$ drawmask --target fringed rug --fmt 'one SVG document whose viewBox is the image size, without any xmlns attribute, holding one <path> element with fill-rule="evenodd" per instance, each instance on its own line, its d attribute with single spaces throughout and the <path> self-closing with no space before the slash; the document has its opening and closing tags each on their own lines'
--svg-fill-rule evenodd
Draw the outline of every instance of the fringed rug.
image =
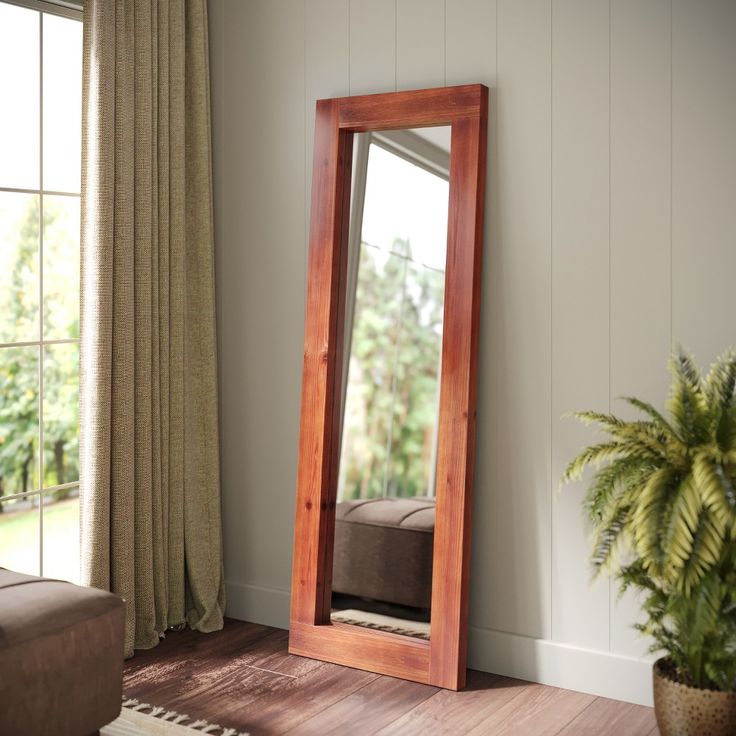
<svg viewBox="0 0 736 736">
<path fill-rule="evenodd" d="M 196 733 L 205 733 L 211 736 L 248 736 L 248 734 L 240 732 L 235 729 L 223 727 L 203 720 L 192 719 L 188 716 L 162 707 L 141 703 L 137 700 L 123 698 L 121 714 L 117 719 L 100 730 L 101 736 L 189 736 Z"/>
</svg>

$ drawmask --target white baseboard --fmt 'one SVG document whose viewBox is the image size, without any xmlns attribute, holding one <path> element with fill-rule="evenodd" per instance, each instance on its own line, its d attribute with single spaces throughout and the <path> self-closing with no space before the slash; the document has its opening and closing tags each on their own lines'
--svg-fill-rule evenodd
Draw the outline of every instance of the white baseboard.
<svg viewBox="0 0 736 736">
<path fill-rule="evenodd" d="M 469 632 L 468 664 L 470 668 L 643 705 L 652 706 L 651 660 L 633 658 L 602 651 L 590 650 L 546 640 L 471 626 Z M 227 616 L 237 619 L 287 629 L 289 622 L 289 595 L 287 591 L 227 581 Z"/>
<path fill-rule="evenodd" d="M 240 620 L 285 629 L 289 629 L 290 592 L 282 590 L 247 584 L 226 581 L 226 616 Z"/>
<path fill-rule="evenodd" d="M 648 706 L 652 705 L 651 661 L 623 656 L 603 651 L 585 649 L 552 641 L 471 626 L 469 630 L 468 666 L 473 669 L 500 674 L 558 687 Z"/>
</svg>

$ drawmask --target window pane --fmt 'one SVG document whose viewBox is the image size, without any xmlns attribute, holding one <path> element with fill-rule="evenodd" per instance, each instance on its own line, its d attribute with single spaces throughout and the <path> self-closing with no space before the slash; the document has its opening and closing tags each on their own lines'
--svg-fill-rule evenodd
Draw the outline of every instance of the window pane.
<svg viewBox="0 0 736 736">
<path fill-rule="evenodd" d="M 38 195 L 0 192 L 0 343 L 38 340 L 38 303 L 39 281 L 38 267 L 39 235 L 39 199 Z M 0 127 L 2 118 L 0 114 Z"/>
<path fill-rule="evenodd" d="M 381 497 L 385 494 L 386 467 L 391 431 L 394 375 L 396 366 L 396 349 L 401 327 L 400 321 L 403 285 L 407 260 L 403 258 L 363 243 L 361 247 L 351 342 L 338 490 L 338 500 L 346 500 Z"/>
<path fill-rule="evenodd" d="M 79 350 L 78 344 L 58 344 L 46 346 L 44 352 L 44 487 L 77 481 L 79 477 L 78 463 L 79 447 L 78 437 L 79 423 Z"/>
<path fill-rule="evenodd" d="M 413 260 L 444 271 L 446 255 L 449 182 L 387 151 L 376 144 L 371 144 L 367 172 L 362 231 L 362 241 L 390 251 L 398 242 L 410 241 Z"/>
<path fill-rule="evenodd" d="M 38 488 L 38 347 L 8 347 L 0 349 L 0 483 L 2 487 L 1 495 L 10 495 Z"/>
<path fill-rule="evenodd" d="M 31 497 L 2 502 L 2 513 L 0 513 L 0 567 L 4 567 L 17 572 L 35 575 L 40 574 L 40 556 L 39 499 L 38 494 Z"/>
<path fill-rule="evenodd" d="M 434 487 L 430 487 L 434 478 L 436 430 L 439 408 L 439 380 L 442 343 L 443 313 L 445 273 L 408 261 L 407 266 L 404 302 L 402 306 L 401 333 L 398 344 L 396 385 L 393 406 L 392 443 L 387 487 L 388 495 L 406 497 L 434 495 Z"/>
<path fill-rule="evenodd" d="M 0 186 L 4 187 L 37 189 L 39 185 L 39 34 L 39 12 L 0 3 L 0 108 L 3 112 L 0 116 Z"/>
<path fill-rule="evenodd" d="M 79 267 L 80 201 L 78 197 L 44 195 L 43 217 L 44 223 L 43 267 L 44 271 L 44 335 L 46 339 L 62 339 L 79 337 Z"/>
<path fill-rule="evenodd" d="M 43 189 L 53 191 L 80 192 L 81 152 L 82 35 L 82 23 L 75 20 L 43 14 L 43 76 L 43 116 L 44 154 Z"/>
<path fill-rule="evenodd" d="M 353 313 L 338 488 L 338 501 L 385 496 L 414 497 L 434 494 L 439 378 L 442 336 L 449 183 L 445 179 L 374 144 L 370 148 L 365 187 L 360 253 Z"/>
<path fill-rule="evenodd" d="M 43 573 L 45 577 L 67 580 L 76 583 L 80 583 L 79 538 L 79 507 L 78 489 L 44 493 L 43 524 Z"/>
</svg>

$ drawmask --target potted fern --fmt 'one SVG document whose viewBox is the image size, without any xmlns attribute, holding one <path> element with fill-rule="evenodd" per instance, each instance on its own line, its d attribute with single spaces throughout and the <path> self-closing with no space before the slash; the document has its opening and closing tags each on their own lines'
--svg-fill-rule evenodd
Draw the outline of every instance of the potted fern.
<svg viewBox="0 0 736 736">
<path fill-rule="evenodd" d="M 634 422 L 598 412 L 579 412 L 573 415 L 586 424 L 597 424 L 609 437 L 585 449 L 568 465 L 562 482 L 578 479 L 590 465 L 595 470 L 585 496 L 585 508 L 594 532 L 592 563 L 597 572 L 606 570 L 620 581 L 622 591 L 632 587 L 642 593 L 646 621 L 635 628 L 654 639 L 650 651 L 665 654 L 652 668 L 656 719 L 662 736 L 736 735 L 736 395 L 736 351 L 730 349 L 716 361 L 705 379 L 691 356 L 678 347 L 670 359 L 672 379 L 667 418 L 648 403 L 632 397 L 624 399 L 644 416 Z"/>
</svg>

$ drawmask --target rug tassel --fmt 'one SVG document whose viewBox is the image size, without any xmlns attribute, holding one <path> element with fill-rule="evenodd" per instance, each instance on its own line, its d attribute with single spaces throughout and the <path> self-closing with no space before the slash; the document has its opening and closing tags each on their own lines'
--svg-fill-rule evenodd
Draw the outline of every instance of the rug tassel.
<svg viewBox="0 0 736 736">
<path fill-rule="evenodd" d="M 239 732 L 235 729 L 231 728 L 224 728 L 216 724 L 211 724 L 207 721 L 202 719 L 195 720 L 187 724 L 183 723 L 192 719 L 187 714 L 181 714 L 173 710 L 168 710 L 164 707 L 151 705 L 146 703 L 141 703 L 138 699 L 132 698 L 128 698 L 123 695 L 122 702 L 122 706 L 127 709 L 138 712 L 151 711 L 144 714 L 173 724 L 185 726 L 187 728 L 215 736 L 215 732 L 220 731 L 219 736 L 249 736 L 248 732 Z"/>
</svg>

